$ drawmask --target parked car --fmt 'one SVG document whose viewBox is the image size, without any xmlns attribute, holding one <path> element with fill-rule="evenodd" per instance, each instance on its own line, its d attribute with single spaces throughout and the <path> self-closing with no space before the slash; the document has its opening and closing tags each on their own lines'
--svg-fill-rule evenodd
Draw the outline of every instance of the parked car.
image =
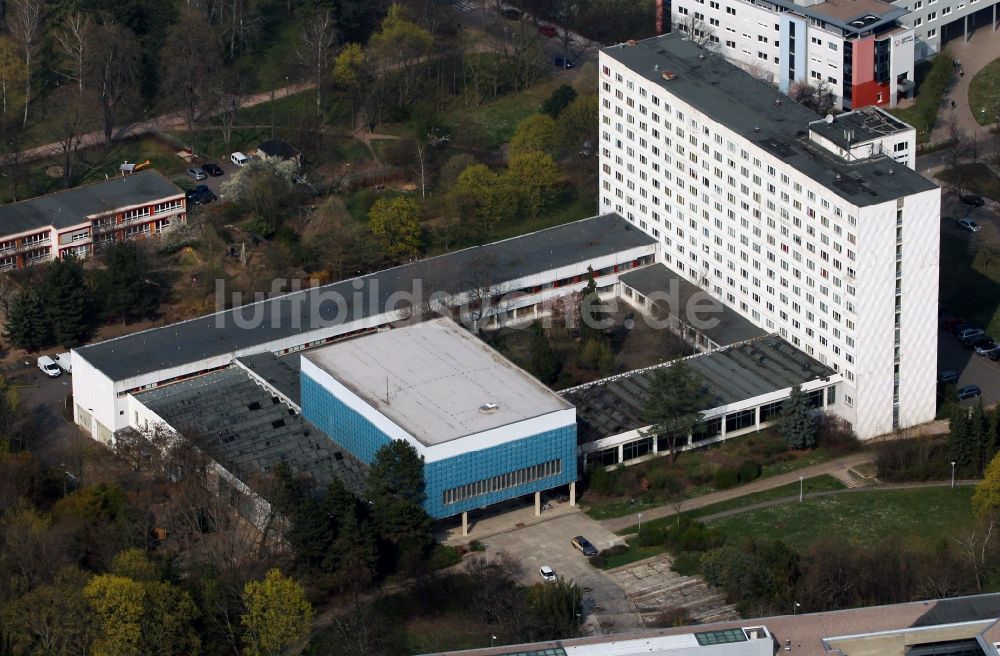
<svg viewBox="0 0 1000 656">
<path fill-rule="evenodd" d="M 962 340 L 963 346 L 968 349 L 974 349 L 983 345 L 994 345 L 993 339 L 987 335 L 983 334 L 984 335 L 979 335 Z"/>
<path fill-rule="evenodd" d="M 203 205 L 215 201 L 217 198 L 215 194 L 205 185 L 198 185 L 198 186 L 186 192 L 186 196 L 188 203 L 196 205 Z"/>
<path fill-rule="evenodd" d="M 956 335 L 961 335 L 962 331 L 970 328 L 976 328 L 976 326 L 970 323 L 961 323 L 956 325 L 950 330 Z"/>
<path fill-rule="evenodd" d="M 982 228 L 975 222 L 968 219 L 962 219 L 958 221 L 958 226 L 962 229 L 972 233 L 980 232 Z"/>
<path fill-rule="evenodd" d="M 984 334 L 983 330 L 978 328 L 969 326 L 960 330 L 957 334 L 960 340 L 964 341 Z"/>
<path fill-rule="evenodd" d="M 538 27 L 538 33 L 545 37 L 550 38 L 557 36 L 557 32 L 556 28 L 550 25 L 546 25 Z"/>
<path fill-rule="evenodd" d="M 554 65 L 558 67 L 567 69 L 571 69 L 575 67 L 575 62 L 571 60 L 556 56 L 554 59 Z"/>
<path fill-rule="evenodd" d="M 952 370 L 947 370 L 939 373 L 938 378 L 938 384 L 949 384 L 957 382 L 958 376 L 956 372 Z"/>
<path fill-rule="evenodd" d="M 58 365 L 51 357 L 42 355 L 37 360 L 37 365 L 48 377 L 56 377 L 60 376 L 63 370 Z"/>
<path fill-rule="evenodd" d="M 582 552 L 585 556 L 590 557 L 598 555 L 598 550 L 583 536 L 576 536 L 571 541 L 574 548 Z"/>
<path fill-rule="evenodd" d="M 192 167 L 186 170 L 187 175 L 195 180 L 203 180 L 208 177 L 207 173 L 200 167 Z"/>
<path fill-rule="evenodd" d="M 963 194 L 959 196 L 962 203 L 976 207 L 981 207 L 985 205 L 985 201 L 981 196 L 974 194 Z"/>
<path fill-rule="evenodd" d="M 557 581 L 557 577 L 553 569 L 550 566 L 542 565 L 539 570 L 541 578 L 546 582 L 553 582 Z"/>
<path fill-rule="evenodd" d="M 64 352 L 54 356 L 54 360 L 59 367 L 68 374 L 72 375 L 72 361 L 71 352 Z"/>
<path fill-rule="evenodd" d="M 981 395 L 981 390 L 978 385 L 970 384 L 972 385 L 966 385 L 958 389 L 957 394 L 958 400 L 965 400 L 980 397 Z"/>
<path fill-rule="evenodd" d="M 232 153 L 230 158 L 232 163 L 238 167 L 242 167 L 249 163 L 249 159 L 246 155 L 241 152 L 237 151 L 237 152 Z"/>
<path fill-rule="evenodd" d="M 990 360 L 996 361 L 1000 360 L 1000 349 L 996 349 L 996 350 L 990 352 L 989 355 Z"/>
<path fill-rule="evenodd" d="M 206 163 L 201 165 L 201 169 L 209 175 L 213 177 L 218 177 L 223 175 L 224 173 L 223 169 L 218 165 L 214 163 Z"/>
<path fill-rule="evenodd" d="M 981 343 L 976 346 L 975 349 L 976 354 L 980 356 L 986 356 L 990 354 L 993 350 L 1000 349 L 1000 345 L 996 344 L 991 338 L 989 343 Z"/>
</svg>

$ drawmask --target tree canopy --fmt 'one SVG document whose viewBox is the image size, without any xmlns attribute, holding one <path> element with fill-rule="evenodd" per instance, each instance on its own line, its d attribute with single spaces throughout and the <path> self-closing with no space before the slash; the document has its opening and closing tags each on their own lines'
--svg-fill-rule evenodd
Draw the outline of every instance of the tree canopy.
<svg viewBox="0 0 1000 656">
<path fill-rule="evenodd" d="M 250 581 L 245 585 L 243 594 L 245 611 L 241 618 L 245 633 L 243 638 L 244 652 L 247 656 L 283 656 L 291 653 L 308 636 L 313 616 L 313 610 L 301 585 L 285 575 L 278 569 L 270 569 L 262 581 Z"/>
<path fill-rule="evenodd" d="M 662 436 L 668 439 L 672 457 L 675 461 L 681 444 L 686 441 L 701 420 L 701 411 L 705 409 L 709 396 L 702 379 L 681 360 L 666 367 L 658 368 L 653 374 L 644 407 L 643 417 L 651 426 L 651 431 L 657 436 Z"/>
</svg>

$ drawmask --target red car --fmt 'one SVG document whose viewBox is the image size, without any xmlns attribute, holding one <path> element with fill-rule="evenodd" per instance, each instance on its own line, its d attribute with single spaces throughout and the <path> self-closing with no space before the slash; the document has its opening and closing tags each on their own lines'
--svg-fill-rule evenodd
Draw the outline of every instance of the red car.
<svg viewBox="0 0 1000 656">
<path fill-rule="evenodd" d="M 548 38 L 556 37 L 557 33 L 556 28 L 550 25 L 545 25 L 538 28 L 538 33 Z"/>
</svg>

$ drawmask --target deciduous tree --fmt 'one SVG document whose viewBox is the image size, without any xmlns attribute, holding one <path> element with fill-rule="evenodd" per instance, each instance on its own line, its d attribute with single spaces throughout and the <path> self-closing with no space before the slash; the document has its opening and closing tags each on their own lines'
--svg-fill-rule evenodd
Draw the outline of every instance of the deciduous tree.
<svg viewBox="0 0 1000 656">
<path fill-rule="evenodd" d="M 394 261 L 413 255 L 419 250 L 421 231 L 419 217 L 420 209 L 416 199 L 401 196 L 393 199 L 378 199 L 369 210 L 368 216 L 372 232 L 379 240 L 387 256 Z"/>
<path fill-rule="evenodd" d="M 217 33 L 207 21 L 202 13 L 190 8 L 182 10 L 180 18 L 167 34 L 161 53 L 162 94 L 181 106 L 189 132 L 193 130 L 197 119 L 206 111 L 215 106 L 218 93 L 222 56 L 222 47 Z"/>
<path fill-rule="evenodd" d="M 142 652 L 142 622 L 145 598 L 145 592 L 141 584 L 126 577 L 109 574 L 95 576 L 84 589 L 84 593 L 92 609 L 97 630 L 92 649 L 95 656 L 140 656 Z"/>
<path fill-rule="evenodd" d="M 7 8 L 6 21 L 12 37 L 19 47 L 24 61 L 24 109 L 22 127 L 27 127 L 29 108 L 32 97 L 31 87 L 32 81 L 32 68 L 35 56 L 42 45 L 42 28 L 43 0 L 11 0 Z"/>
<path fill-rule="evenodd" d="M 135 93 L 140 65 L 140 51 L 136 37 L 129 29 L 110 18 L 107 18 L 93 29 L 94 40 L 85 75 L 101 106 L 105 143 L 110 144 L 117 119 Z"/>
<path fill-rule="evenodd" d="M 521 155 L 532 153 L 543 153 L 553 156 L 557 153 L 560 143 L 560 137 L 557 123 L 553 117 L 544 113 L 530 115 L 519 123 L 510 141 L 510 153 L 512 160 Z"/>
<path fill-rule="evenodd" d="M 244 601 L 245 611 L 241 619 L 245 631 L 243 640 L 245 656 L 283 656 L 291 653 L 308 635 L 312 621 L 313 610 L 301 585 L 286 576 L 278 569 L 268 571 L 263 581 L 249 581 L 244 588 Z"/>
<path fill-rule="evenodd" d="M 676 462 L 681 444 L 687 441 L 694 428 L 701 420 L 701 411 L 705 409 L 709 396 L 702 379 L 687 366 L 682 360 L 667 367 L 661 367 L 654 372 L 650 383 L 649 392 L 644 404 L 644 418 L 651 426 L 650 430 L 654 436 L 667 438 L 672 460 Z"/>
<path fill-rule="evenodd" d="M 25 73 L 24 62 L 19 51 L 18 45 L 9 36 L 3 35 L 0 39 L 0 101 L 2 109 L 2 123 L 7 124 L 8 111 L 22 95 L 24 89 L 20 86 L 24 83 Z"/>
<path fill-rule="evenodd" d="M 549 154 L 538 152 L 528 152 L 512 158 L 507 174 L 513 188 L 519 190 L 520 202 L 529 217 L 536 218 L 554 203 L 561 178 L 561 174 L 557 165 Z"/>
<path fill-rule="evenodd" d="M 300 40 L 301 44 L 297 52 L 299 58 L 303 65 L 309 70 L 315 86 L 317 116 L 322 116 L 322 94 L 324 86 L 327 82 L 328 69 L 333 48 L 337 40 L 337 33 L 336 24 L 332 14 L 329 10 L 317 12 L 306 20 L 301 31 Z"/>
<path fill-rule="evenodd" d="M 1000 455 L 996 455 L 985 469 L 983 480 L 977 484 L 972 500 L 973 509 L 979 517 L 986 517 L 1000 510 Z"/>
</svg>

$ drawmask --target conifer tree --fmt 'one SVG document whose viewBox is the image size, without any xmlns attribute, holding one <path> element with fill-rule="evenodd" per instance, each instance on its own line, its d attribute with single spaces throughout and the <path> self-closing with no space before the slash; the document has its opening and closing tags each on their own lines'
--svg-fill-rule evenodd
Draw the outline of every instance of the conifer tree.
<svg viewBox="0 0 1000 656">
<path fill-rule="evenodd" d="M 789 448 L 802 449 L 815 448 L 817 439 L 817 423 L 809 406 L 807 397 L 798 384 L 791 389 L 790 397 L 784 402 L 782 415 L 779 421 L 779 431 L 786 441 Z"/>
</svg>

